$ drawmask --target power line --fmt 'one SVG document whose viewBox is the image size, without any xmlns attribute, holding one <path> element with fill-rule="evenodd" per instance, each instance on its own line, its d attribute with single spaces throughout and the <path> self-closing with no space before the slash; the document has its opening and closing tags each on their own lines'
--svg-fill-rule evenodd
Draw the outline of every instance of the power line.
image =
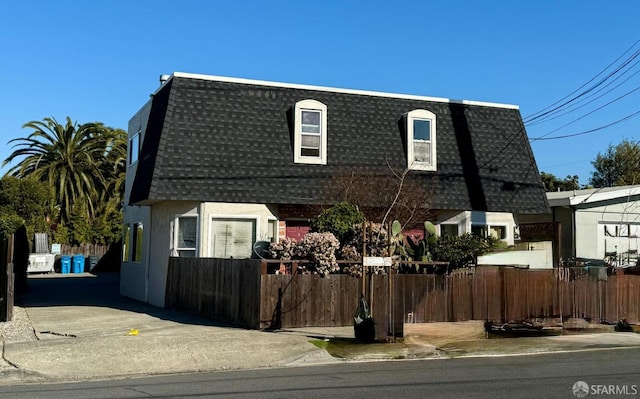
<svg viewBox="0 0 640 399">
<path fill-rule="evenodd" d="M 607 84 L 601 89 L 592 94 L 593 95 L 607 87 L 629 71 L 630 68 L 621 73 L 632 61 L 640 55 L 640 50 L 636 50 L 633 54 L 626 59 L 605 77 L 589 88 L 563 104 L 556 107 L 556 105 L 570 97 L 581 89 L 586 87 L 607 71 L 635 47 L 640 43 L 639 39 L 605 68 L 588 81 L 568 95 L 559 100 L 542 110 L 522 120 L 527 126 L 533 121 L 537 119 L 542 119 L 544 115 L 549 115 L 564 109 L 573 102 L 583 97 L 592 92 L 607 81 L 619 73 L 621 75 Z M 518 136 L 525 132 L 525 124 L 515 130 L 511 136 L 505 138 L 505 144 L 484 162 L 480 167 L 481 168 L 486 166 L 492 162 L 499 159 L 506 149 L 511 146 Z M 575 135 L 579 135 L 597 131 L 621 122 L 617 121 L 611 124 L 585 132 L 581 132 Z M 620 86 L 638 73 L 637 72 L 614 88 L 620 87 Z M 542 139 L 543 138 L 530 139 L 530 143 Z M 556 138 L 572 137 L 573 135 L 567 135 L 565 136 L 559 136 Z M 631 66 L 634 67 L 640 62 L 636 62 Z M 594 109 L 591 113 L 598 111 Z M 524 121 L 528 118 L 529 122 Z"/>
<path fill-rule="evenodd" d="M 637 91 L 640 90 L 640 85 L 632 90 L 622 95 L 587 113 L 549 132 L 539 137 L 538 139 L 541 139 L 566 127 L 585 118 L 586 117 L 616 102 Z"/>
<path fill-rule="evenodd" d="M 626 79 L 617 85 L 598 96 L 583 104 L 578 106 L 575 106 L 583 102 L 592 97 L 596 94 L 600 92 L 617 80 L 626 74 L 629 70 L 626 71 L 611 82 L 606 85 L 590 95 L 576 102 L 573 106 L 569 108 L 566 112 L 530 123 L 527 123 L 527 126 L 533 126 L 545 123 L 549 121 L 557 119 L 563 116 L 567 115 L 580 109 L 602 98 L 606 95 L 612 92 L 630 80 L 639 73 L 640 73 L 640 69 Z M 635 66 L 640 64 L 640 59 L 633 65 Z"/>
<path fill-rule="evenodd" d="M 558 136 L 548 137 L 543 136 L 536 138 L 529 139 L 532 142 L 536 141 L 551 140 L 560 139 L 578 136 L 587 134 L 595 132 L 623 122 L 636 116 L 640 114 L 640 110 L 633 113 L 615 121 L 605 125 L 592 129 L 576 133 Z"/>
<path fill-rule="evenodd" d="M 638 40 L 622 54 L 606 67 L 592 78 L 571 93 L 547 107 L 535 113 L 524 118 L 525 123 L 529 123 L 534 121 L 565 107 L 581 97 L 589 93 L 609 79 L 617 74 L 633 60 L 640 55 L 640 50 L 637 50 L 619 66 L 617 67 L 605 77 L 603 78 L 594 85 L 572 98 L 569 98 L 595 80 L 617 62 L 640 42 L 640 40 Z"/>
</svg>

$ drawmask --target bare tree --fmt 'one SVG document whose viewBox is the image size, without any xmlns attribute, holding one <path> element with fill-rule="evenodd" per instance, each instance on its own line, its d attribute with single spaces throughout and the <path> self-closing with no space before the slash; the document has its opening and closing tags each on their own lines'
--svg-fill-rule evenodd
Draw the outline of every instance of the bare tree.
<svg viewBox="0 0 640 399">
<path fill-rule="evenodd" d="M 355 204 L 365 215 L 368 220 L 380 223 L 384 223 L 395 219 L 403 222 L 403 228 L 410 228 L 430 219 L 433 215 L 431 211 L 431 203 L 436 181 L 430 175 L 419 173 L 413 173 L 408 169 L 397 171 L 389 167 L 387 174 L 378 174 L 354 171 L 334 176 L 325 188 L 326 195 L 336 203 L 346 201 Z"/>
</svg>

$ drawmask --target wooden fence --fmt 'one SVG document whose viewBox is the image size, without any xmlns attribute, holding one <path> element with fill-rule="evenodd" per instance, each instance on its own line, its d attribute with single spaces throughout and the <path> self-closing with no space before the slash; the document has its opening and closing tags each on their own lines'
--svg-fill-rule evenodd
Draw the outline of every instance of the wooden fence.
<svg viewBox="0 0 640 399">
<path fill-rule="evenodd" d="M 640 276 L 591 274 L 582 269 L 527 270 L 504 267 L 479 267 L 474 270 L 458 271 L 448 275 L 412 274 L 370 275 L 365 279 L 339 274 L 326 276 L 290 274 L 262 274 L 266 268 L 257 260 L 233 260 L 198 258 L 170 258 L 165 306 L 252 328 L 284 328 L 318 326 L 351 326 L 360 295 L 363 291 L 370 304 L 379 337 L 392 333 L 401 335 L 403 323 L 442 322 L 472 320 L 488 320 L 503 321 L 559 317 L 577 317 L 599 322 L 614 322 L 623 318 L 634 324 L 640 323 Z"/>
<path fill-rule="evenodd" d="M 191 258 L 175 258 L 171 257 L 169 262 L 165 300 L 165 307 L 200 315 L 211 319 L 225 321 L 233 324 L 250 328 L 260 328 L 260 316 L 261 269 L 259 260 L 243 259 Z"/>
<path fill-rule="evenodd" d="M 13 242 L 13 236 L 7 237 L 0 237 L 0 322 L 11 321 L 13 318 L 13 313 L 14 297 L 15 293 L 14 288 L 14 281 L 13 258 L 14 253 Z"/>
<path fill-rule="evenodd" d="M 109 249 L 109 245 L 95 244 L 82 244 L 74 246 L 66 244 L 61 244 L 61 254 L 72 255 L 77 254 L 81 254 L 86 257 L 93 256 L 103 257 L 107 253 Z"/>
</svg>

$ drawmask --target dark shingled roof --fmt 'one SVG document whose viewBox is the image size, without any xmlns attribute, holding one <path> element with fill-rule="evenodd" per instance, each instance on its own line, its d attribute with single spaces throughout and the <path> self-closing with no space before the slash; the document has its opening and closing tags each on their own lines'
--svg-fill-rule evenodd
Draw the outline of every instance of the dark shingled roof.
<svg viewBox="0 0 640 399">
<path fill-rule="evenodd" d="M 403 114 L 415 109 L 427 109 L 437 115 L 437 172 L 410 172 L 424 179 L 425 186 L 434 191 L 431 205 L 432 209 L 473 210 L 521 213 L 548 213 L 546 196 L 518 108 L 467 102 L 441 101 L 437 99 L 302 86 L 233 80 L 195 75 L 175 74 L 153 97 L 150 115 L 139 158 L 137 171 L 130 198 L 131 204 L 147 204 L 161 200 L 183 200 L 280 204 L 327 204 L 326 186 L 333 176 L 354 171 L 389 176 L 389 166 L 402 171 L 407 165 L 404 139 Z M 326 165 L 294 164 L 293 159 L 293 104 L 304 99 L 315 99 L 327 105 L 328 152 Z"/>
</svg>

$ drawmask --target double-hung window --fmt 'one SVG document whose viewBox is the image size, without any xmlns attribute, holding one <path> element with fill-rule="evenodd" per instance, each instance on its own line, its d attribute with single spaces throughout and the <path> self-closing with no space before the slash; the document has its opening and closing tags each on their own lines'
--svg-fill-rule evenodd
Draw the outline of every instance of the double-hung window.
<svg viewBox="0 0 640 399">
<path fill-rule="evenodd" d="M 327 152 L 327 107 L 322 103 L 315 100 L 308 99 L 297 102 L 295 106 L 294 137 L 294 163 L 320 164 L 326 164 Z"/>
<path fill-rule="evenodd" d="M 406 119 L 407 147 L 407 151 L 408 169 L 417 170 L 435 171 L 437 166 L 436 161 L 436 118 L 434 113 L 423 109 L 417 109 L 407 113 Z"/>
<path fill-rule="evenodd" d="M 195 257 L 197 250 L 197 241 L 198 219 L 197 215 L 185 215 L 175 218 L 175 224 L 176 228 L 175 230 L 174 245 L 175 253 L 181 257 Z"/>
</svg>

